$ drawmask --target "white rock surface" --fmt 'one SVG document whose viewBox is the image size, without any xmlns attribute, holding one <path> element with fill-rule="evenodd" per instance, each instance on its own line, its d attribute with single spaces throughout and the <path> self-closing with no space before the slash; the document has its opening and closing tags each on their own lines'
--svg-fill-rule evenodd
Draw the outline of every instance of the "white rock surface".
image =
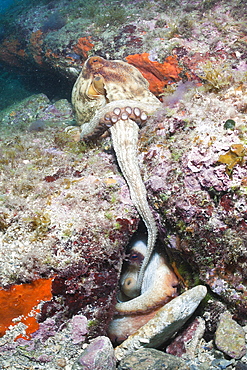
<svg viewBox="0 0 247 370">
<path fill-rule="evenodd" d="M 115 350 L 115 355 L 118 361 L 120 360 L 129 354 L 143 347 L 156 348 L 172 336 L 177 330 L 181 328 L 184 324 L 191 316 L 207 293 L 207 287 L 199 285 L 182 294 L 163 306 L 151 320 L 132 335 L 131 335 L 120 345 Z"/>
</svg>

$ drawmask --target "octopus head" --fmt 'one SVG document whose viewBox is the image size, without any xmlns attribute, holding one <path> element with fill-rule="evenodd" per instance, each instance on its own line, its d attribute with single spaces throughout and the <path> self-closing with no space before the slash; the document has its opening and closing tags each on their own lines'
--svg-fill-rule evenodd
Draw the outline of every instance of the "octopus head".
<svg viewBox="0 0 247 370">
<path fill-rule="evenodd" d="M 146 250 L 146 244 L 139 239 L 131 249 L 124 267 L 123 268 L 123 272 L 120 279 L 121 299 L 123 300 L 127 300 L 131 298 L 137 297 L 140 293 L 137 285 L 138 276 L 140 268 L 144 259 L 145 254 Z"/>
</svg>

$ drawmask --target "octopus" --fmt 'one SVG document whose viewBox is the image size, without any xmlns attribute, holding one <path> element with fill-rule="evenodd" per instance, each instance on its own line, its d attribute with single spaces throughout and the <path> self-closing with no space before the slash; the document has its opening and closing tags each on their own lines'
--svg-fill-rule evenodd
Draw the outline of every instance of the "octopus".
<svg viewBox="0 0 247 370">
<path fill-rule="evenodd" d="M 83 66 L 82 70 L 72 90 L 72 104 L 74 107 L 77 121 L 81 128 L 81 140 L 87 141 L 94 140 L 102 136 L 105 132 L 109 131 L 111 135 L 113 146 L 120 169 L 129 187 L 131 198 L 138 212 L 145 224 L 148 234 L 147 249 L 135 282 L 135 288 L 132 287 L 132 295 L 137 297 L 140 293 L 145 270 L 151 257 L 156 242 L 157 234 L 157 227 L 154 217 L 147 200 L 147 192 L 141 176 L 137 156 L 139 127 L 143 125 L 147 120 L 149 116 L 163 106 L 157 97 L 150 92 L 148 83 L 137 68 L 125 62 L 118 60 L 106 60 L 98 55 L 87 59 Z"/>
<path fill-rule="evenodd" d="M 172 299 L 177 296 L 178 279 L 167 263 L 162 251 L 158 252 L 155 250 L 145 271 L 140 296 L 133 298 L 135 295 L 135 284 L 139 271 L 140 266 L 145 256 L 147 250 L 147 246 L 145 242 L 141 240 L 137 240 L 131 245 L 128 259 L 123 269 L 120 280 L 120 293 L 118 297 L 118 302 L 115 307 L 116 311 L 115 315 L 108 328 L 108 334 L 111 340 L 115 344 L 119 344 L 145 324 L 152 319 L 161 308 Z"/>
<path fill-rule="evenodd" d="M 168 266 L 163 255 L 154 250 L 157 236 L 157 228 L 155 220 L 147 199 L 147 192 L 141 176 L 137 157 L 139 127 L 143 126 L 151 115 L 161 108 L 162 104 L 157 97 L 150 92 L 148 83 L 137 68 L 125 62 L 118 60 L 106 60 L 98 55 L 87 59 L 73 88 L 72 95 L 72 102 L 76 115 L 77 121 L 81 128 L 80 138 L 85 141 L 96 140 L 108 131 L 111 136 L 113 146 L 120 169 L 129 187 L 131 198 L 146 227 L 148 235 L 146 243 L 142 242 L 133 245 L 130 249 L 129 260 L 120 278 L 120 292 L 116 306 L 116 315 L 109 328 L 109 335 L 113 342 L 119 343 L 153 317 L 162 306 L 176 295 L 176 287 L 178 283 L 176 276 Z"/>
</svg>

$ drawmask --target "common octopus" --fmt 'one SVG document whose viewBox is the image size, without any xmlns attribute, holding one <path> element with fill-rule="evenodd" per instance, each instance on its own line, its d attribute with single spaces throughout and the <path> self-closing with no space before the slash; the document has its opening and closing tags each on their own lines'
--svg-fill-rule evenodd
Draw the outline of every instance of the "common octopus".
<svg viewBox="0 0 247 370">
<path fill-rule="evenodd" d="M 147 193 L 140 172 L 137 155 L 139 126 L 146 122 L 149 116 L 162 107 L 162 103 L 150 91 L 148 82 L 142 75 L 137 68 L 125 62 L 118 60 L 106 60 L 98 55 L 87 59 L 73 88 L 72 95 L 72 100 L 78 124 L 81 125 L 81 140 L 88 141 L 96 139 L 106 132 L 110 132 L 114 149 L 120 169 L 129 187 L 131 198 L 147 229 L 148 235 L 146 246 L 133 251 L 142 255 L 138 262 L 128 266 L 127 271 L 121 277 L 121 288 L 123 295 L 127 297 L 125 302 L 119 302 L 116 306 L 116 311 L 121 315 L 131 315 L 135 313 L 143 314 L 149 312 L 163 304 L 176 293 L 177 280 L 174 274 L 167 266 L 163 257 L 153 252 L 157 236 L 157 228 L 155 220 L 147 200 Z M 154 278 L 149 278 L 153 276 L 160 281 L 156 296 L 152 297 L 152 289 L 154 289 Z M 153 268 L 157 272 L 153 275 Z M 169 285 L 163 290 L 165 284 Z"/>
<path fill-rule="evenodd" d="M 151 257 L 145 272 L 141 288 L 141 293 L 138 297 L 131 299 L 135 290 L 135 282 L 139 272 L 140 266 L 147 250 L 147 245 L 141 240 L 137 240 L 131 245 L 128 259 L 124 265 L 120 280 L 120 292 L 116 306 L 116 314 L 109 326 L 108 331 L 108 335 L 114 344 L 119 344 L 131 334 L 135 332 L 152 318 L 153 318 L 160 309 L 162 307 L 177 295 L 177 289 L 178 281 L 176 276 L 167 264 L 164 256 L 161 251 L 155 250 Z"/>
</svg>

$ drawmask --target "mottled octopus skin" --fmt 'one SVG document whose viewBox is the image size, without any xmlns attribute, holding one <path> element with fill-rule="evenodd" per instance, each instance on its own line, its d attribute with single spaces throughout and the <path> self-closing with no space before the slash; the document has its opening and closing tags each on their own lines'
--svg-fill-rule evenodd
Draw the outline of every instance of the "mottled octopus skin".
<svg viewBox="0 0 247 370">
<path fill-rule="evenodd" d="M 153 254 L 145 271 L 140 295 L 133 299 L 117 303 L 116 307 L 116 314 L 109 326 L 108 330 L 108 334 L 113 343 L 118 344 L 124 340 L 130 335 L 137 331 L 141 327 L 147 323 L 159 310 L 163 306 L 177 295 L 177 288 L 178 282 L 177 278 L 166 262 L 163 256 L 155 251 Z M 138 265 L 145 256 L 147 249 L 145 243 L 139 241 L 132 246 L 129 262 L 120 279 L 122 291 L 127 296 L 132 296 L 132 284 L 129 285 L 124 283 L 135 281 L 138 270 Z M 137 262 L 133 261 L 131 256 L 137 257 Z"/>
<path fill-rule="evenodd" d="M 133 202 L 147 227 L 148 235 L 147 252 L 140 269 L 137 282 L 135 295 L 137 296 L 140 292 L 144 274 L 152 253 L 156 241 L 157 229 L 154 218 L 148 204 L 146 190 L 141 177 L 137 158 L 138 126 L 140 122 L 139 117 L 132 113 L 127 119 L 122 119 L 121 113 L 114 122 L 108 120 L 108 114 L 111 118 L 116 108 L 121 110 L 129 108 L 133 112 L 136 107 L 147 116 L 152 114 L 161 107 L 161 102 L 148 90 L 148 82 L 136 68 L 123 61 L 115 60 L 110 61 L 97 56 L 87 59 L 77 80 L 73 88 L 72 95 L 72 102 L 75 111 L 78 124 L 81 125 L 81 140 L 92 140 L 102 135 L 105 131 L 109 129 L 111 134 L 113 145 L 120 168 L 128 184 Z"/>
</svg>

